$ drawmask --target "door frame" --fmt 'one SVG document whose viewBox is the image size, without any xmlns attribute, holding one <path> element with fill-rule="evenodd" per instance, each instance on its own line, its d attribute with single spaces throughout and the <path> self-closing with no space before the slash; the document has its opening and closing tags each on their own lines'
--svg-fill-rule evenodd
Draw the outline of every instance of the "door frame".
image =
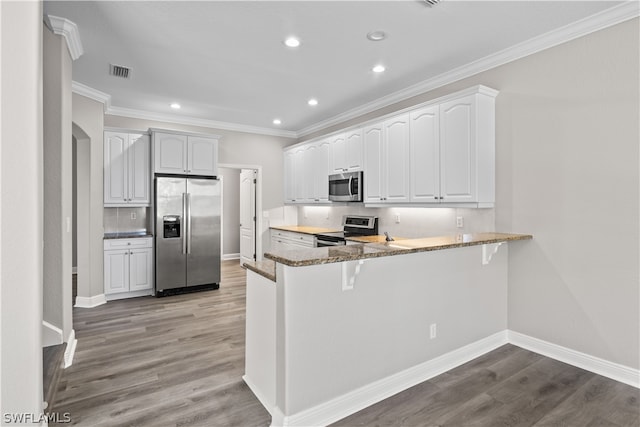
<svg viewBox="0 0 640 427">
<path fill-rule="evenodd" d="M 263 243 L 262 239 L 263 227 L 262 202 L 262 166 L 260 165 L 251 164 L 219 163 L 218 168 L 239 169 L 239 170 L 248 169 L 256 170 L 256 204 L 255 202 L 256 217 L 255 230 L 254 235 L 256 251 L 256 260 L 261 261 L 263 257 Z"/>
</svg>

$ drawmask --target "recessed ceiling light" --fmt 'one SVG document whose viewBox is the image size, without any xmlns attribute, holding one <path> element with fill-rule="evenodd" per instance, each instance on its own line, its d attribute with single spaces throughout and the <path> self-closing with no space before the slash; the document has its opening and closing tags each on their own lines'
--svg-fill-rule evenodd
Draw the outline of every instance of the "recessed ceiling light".
<svg viewBox="0 0 640 427">
<path fill-rule="evenodd" d="M 171 105 L 170 103 L 170 107 L 173 109 L 176 109 L 177 110 L 181 108 L 181 105 L 178 103 L 172 103 Z"/>
<path fill-rule="evenodd" d="M 295 37 L 288 37 L 284 42 L 285 45 L 292 48 L 300 46 L 301 43 L 299 39 Z"/>
<path fill-rule="evenodd" d="M 308 100 L 308 105 L 313 106 L 319 105 L 318 104 L 318 100 L 314 98 L 312 98 Z"/>
<path fill-rule="evenodd" d="M 282 123 L 280 119 L 274 119 L 273 122 L 274 125 L 280 125 Z"/>
<path fill-rule="evenodd" d="M 381 41 L 385 39 L 386 39 L 387 35 L 384 31 L 379 30 L 375 30 L 368 33 L 366 37 L 370 40 L 373 41 Z"/>
<path fill-rule="evenodd" d="M 381 73 L 385 71 L 387 69 L 382 65 L 377 65 L 372 68 L 373 73 L 374 72 L 377 73 Z"/>
</svg>

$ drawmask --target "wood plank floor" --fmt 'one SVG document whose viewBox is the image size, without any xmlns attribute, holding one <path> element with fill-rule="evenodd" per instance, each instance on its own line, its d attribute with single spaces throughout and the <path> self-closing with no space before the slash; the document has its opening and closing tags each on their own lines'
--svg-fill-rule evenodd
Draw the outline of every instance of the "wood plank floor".
<svg viewBox="0 0 640 427">
<path fill-rule="evenodd" d="M 74 308 L 74 323 L 78 344 L 73 365 L 63 372 L 53 412 L 71 414 L 71 424 L 82 426 L 268 426 L 271 418 L 242 380 L 244 367 L 245 271 L 239 267 L 238 261 L 224 261 L 220 290 L 157 299 L 148 297 L 117 301 L 92 309 Z M 473 361 L 394 396 L 334 424 L 338 426 L 616 426 L 625 427 L 640 426 L 639 390 L 510 345 L 506 345 Z"/>
</svg>

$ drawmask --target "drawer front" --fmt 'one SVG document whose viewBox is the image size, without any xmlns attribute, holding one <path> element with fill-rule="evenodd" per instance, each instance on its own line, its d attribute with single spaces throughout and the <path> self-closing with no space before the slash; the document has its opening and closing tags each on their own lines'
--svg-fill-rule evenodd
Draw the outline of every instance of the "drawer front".
<svg viewBox="0 0 640 427">
<path fill-rule="evenodd" d="M 153 237 L 142 237 L 140 238 L 116 239 L 110 239 L 104 240 L 104 250 L 112 250 L 128 248 L 151 248 L 153 245 Z"/>
<path fill-rule="evenodd" d="M 281 240 L 287 240 L 293 242 L 297 242 L 303 245 L 313 247 L 315 243 L 315 236 L 309 234 L 277 230 L 272 230 L 272 237 L 275 237 Z"/>
</svg>

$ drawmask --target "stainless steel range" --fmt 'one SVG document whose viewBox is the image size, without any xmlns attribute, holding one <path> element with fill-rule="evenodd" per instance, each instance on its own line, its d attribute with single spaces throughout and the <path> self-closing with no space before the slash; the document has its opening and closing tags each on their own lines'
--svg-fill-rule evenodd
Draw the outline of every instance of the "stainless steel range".
<svg viewBox="0 0 640 427">
<path fill-rule="evenodd" d="M 321 247 L 345 245 L 347 237 L 359 236 L 376 235 L 378 234 L 378 218 L 370 216 L 344 215 L 342 220 L 343 230 L 342 232 L 323 233 L 316 235 L 316 241 L 317 247 Z"/>
</svg>

